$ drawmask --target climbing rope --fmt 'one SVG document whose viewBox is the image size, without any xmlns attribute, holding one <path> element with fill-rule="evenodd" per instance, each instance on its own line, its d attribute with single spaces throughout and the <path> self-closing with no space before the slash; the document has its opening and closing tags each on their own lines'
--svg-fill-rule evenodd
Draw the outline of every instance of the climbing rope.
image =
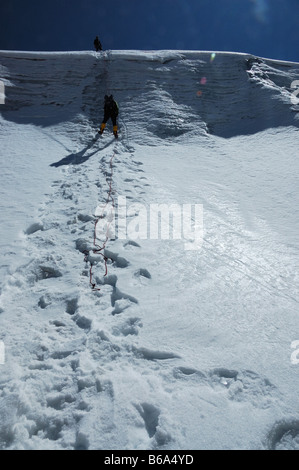
<svg viewBox="0 0 299 470">
<path fill-rule="evenodd" d="M 97 226 L 100 220 L 104 220 L 105 216 L 105 211 L 109 203 L 111 202 L 112 208 L 115 209 L 115 203 L 113 195 L 113 191 L 112 187 L 113 183 L 113 162 L 116 152 L 114 151 L 110 159 L 109 165 L 110 169 L 110 176 L 108 183 L 108 188 L 106 201 L 102 211 L 101 215 L 97 217 L 94 227 L 93 246 L 93 254 L 101 255 L 104 260 L 105 272 L 104 276 L 107 276 L 108 272 L 108 268 L 107 264 L 109 257 L 105 256 L 105 251 L 106 245 L 109 239 L 109 232 L 112 220 L 111 219 L 107 225 L 105 239 L 102 245 L 97 244 Z M 101 289 L 96 287 L 96 283 L 94 282 L 93 269 L 94 263 L 88 259 L 89 257 L 89 251 L 86 251 L 84 260 L 87 262 L 90 262 L 89 276 L 89 280 L 92 290 L 96 291 L 100 291 Z"/>
<path fill-rule="evenodd" d="M 110 159 L 109 165 L 110 167 L 110 178 L 108 182 L 108 188 L 106 202 L 101 215 L 97 217 L 94 227 L 93 246 L 93 254 L 102 256 L 104 260 L 105 272 L 104 276 L 107 276 L 108 272 L 108 268 L 107 263 L 109 258 L 105 255 L 105 251 L 106 245 L 109 239 L 109 232 L 111 224 L 111 220 L 108 222 L 106 232 L 105 239 L 102 245 L 97 244 L 97 226 L 100 221 L 105 219 L 105 211 L 110 201 L 114 210 L 115 208 L 115 201 L 114 201 L 112 188 L 113 182 L 113 162 L 116 152 L 114 151 Z M 104 61 L 103 82 L 104 84 L 105 94 L 108 94 L 109 86 L 109 75 L 110 55 L 110 51 L 106 51 L 103 55 Z M 89 277 L 89 282 L 91 287 L 93 291 L 100 291 L 101 289 L 96 287 L 96 283 L 94 282 L 93 269 L 94 264 L 89 258 L 89 251 L 85 251 L 85 262 L 90 262 Z"/>
</svg>

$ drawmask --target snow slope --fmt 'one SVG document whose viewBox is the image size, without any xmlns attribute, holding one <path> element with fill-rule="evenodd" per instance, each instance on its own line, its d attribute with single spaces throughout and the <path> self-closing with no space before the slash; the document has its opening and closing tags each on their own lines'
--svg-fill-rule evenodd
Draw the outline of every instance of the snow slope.
<svg viewBox="0 0 299 470">
<path fill-rule="evenodd" d="M 256 58 L 246 54 L 176 51 L 124 51 L 57 53 L 1 52 L 0 57 L 0 78 L 5 83 L 6 103 L 0 106 L 1 170 L 1 288 L 0 339 L 5 346 L 5 361 L 0 366 L 0 447 L 9 449 L 299 449 L 298 365 L 291 360 L 291 343 L 299 339 L 298 318 L 298 106 L 293 98 L 292 82 L 299 78 L 299 64 Z M 153 204 L 203 205 L 203 239 L 198 249 L 186 250 L 187 239 L 157 239 L 128 237 L 108 240 L 106 247 L 107 276 L 103 256 L 93 251 L 95 222 L 105 204 L 126 197 L 128 224 L 138 232 L 138 211 Z M 102 117 L 103 96 L 112 92 L 120 106 L 120 139 L 115 142 L 109 123 L 103 138 L 94 138 Z M 90 266 L 96 289 L 90 288 Z"/>
</svg>

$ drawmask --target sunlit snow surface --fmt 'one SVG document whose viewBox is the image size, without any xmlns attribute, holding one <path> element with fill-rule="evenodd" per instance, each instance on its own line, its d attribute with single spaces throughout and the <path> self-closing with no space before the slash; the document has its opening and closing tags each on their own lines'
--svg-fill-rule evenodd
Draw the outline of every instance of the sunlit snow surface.
<svg viewBox="0 0 299 470">
<path fill-rule="evenodd" d="M 177 51 L 120 51 L 65 53 L 0 52 L 0 80 L 5 84 L 5 104 L 0 105 L 1 173 L 1 255 L 0 340 L 5 347 L 5 361 L 0 366 L 0 447 L 9 449 L 299 449 L 299 367 L 291 343 L 299 339 L 298 302 L 298 170 L 298 108 L 291 83 L 299 79 L 299 64 L 260 59 L 244 54 Z M 106 202 L 110 184 L 114 201 L 126 197 L 128 223 L 133 221 L 140 204 L 149 211 L 152 204 L 203 205 L 203 240 L 198 250 L 186 250 L 184 239 L 110 239 L 106 245 L 107 277 L 103 257 L 93 252 L 95 213 Z M 102 119 L 103 95 L 112 93 L 119 104 L 120 140 L 114 140 L 110 123 L 102 137 L 94 139 Z M 90 262 L 94 263 L 92 273 L 97 290 L 90 289 Z"/>
</svg>

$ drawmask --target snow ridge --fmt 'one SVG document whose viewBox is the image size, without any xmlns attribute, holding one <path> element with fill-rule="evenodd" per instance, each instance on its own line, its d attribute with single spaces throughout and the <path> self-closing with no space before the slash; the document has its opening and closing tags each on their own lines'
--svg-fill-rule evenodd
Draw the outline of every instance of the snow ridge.
<svg viewBox="0 0 299 470">
<path fill-rule="evenodd" d="M 4 226 L 1 233 L 5 256 L 1 264 L 2 282 L 1 289 L 0 338 L 6 346 L 6 362 L 0 366 L 0 448 L 5 449 L 298 449 L 299 410 L 293 392 L 298 386 L 297 372 L 289 361 L 289 347 L 297 324 L 298 276 L 296 265 L 298 258 L 298 221 L 293 213 L 297 205 L 296 141 L 298 134 L 298 107 L 291 102 L 291 83 L 299 74 L 299 65 L 252 57 L 248 54 L 218 53 L 212 61 L 210 52 L 166 51 L 108 51 L 101 53 L 39 53 L 2 51 L 0 72 L 6 85 L 7 101 L 2 111 L 0 134 L 3 147 Z M 199 252 L 184 252 L 182 240 L 110 239 L 104 251 L 107 262 L 107 276 L 104 257 L 94 252 L 93 238 L 97 205 L 106 203 L 110 185 L 114 197 L 125 196 L 129 205 L 128 221 L 133 221 L 140 204 L 201 202 L 204 206 L 205 230 L 203 249 Z M 120 106 L 120 139 L 115 141 L 109 125 L 102 138 L 94 138 L 102 117 L 102 101 L 105 93 L 114 94 Z M 91 290 L 89 280 L 91 264 L 97 289 Z M 23 199 L 14 201 L 17 187 Z"/>
</svg>

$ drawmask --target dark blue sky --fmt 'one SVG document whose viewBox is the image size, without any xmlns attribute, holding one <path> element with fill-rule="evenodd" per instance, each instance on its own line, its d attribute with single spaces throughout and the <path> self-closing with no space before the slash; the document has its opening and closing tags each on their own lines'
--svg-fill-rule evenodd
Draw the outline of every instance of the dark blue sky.
<svg viewBox="0 0 299 470">
<path fill-rule="evenodd" d="M 0 50 L 42 50 L 46 51 L 85 50 L 93 49 L 93 38 L 98 35 L 105 49 L 140 49 L 144 50 L 159 49 L 218 50 L 246 52 L 265 57 L 299 62 L 299 0 L 111 0 L 42 0 L 1 0 L 0 11 Z"/>
</svg>

